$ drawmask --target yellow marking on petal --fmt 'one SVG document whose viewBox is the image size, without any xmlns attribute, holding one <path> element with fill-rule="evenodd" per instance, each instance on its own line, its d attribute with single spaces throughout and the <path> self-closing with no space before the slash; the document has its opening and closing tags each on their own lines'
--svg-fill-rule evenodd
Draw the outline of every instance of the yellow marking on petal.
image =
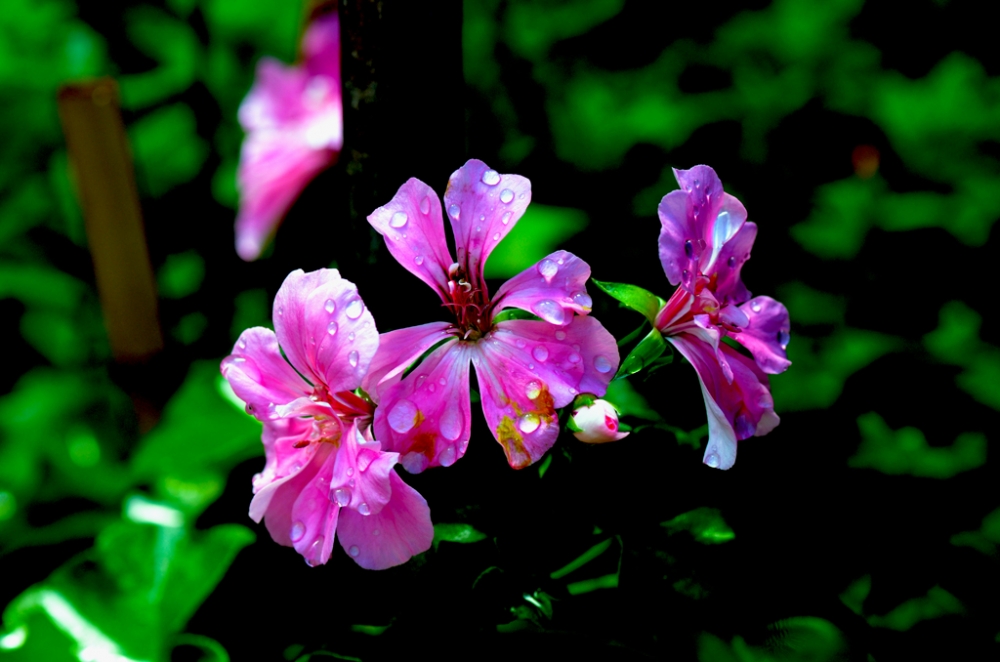
<svg viewBox="0 0 1000 662">
<path fill-rule="evenodd" d="M 531 464 L 532 460 L 530 455 L 525 448 L 523 442 L 523 438 L 517 429 L 515 422 L 509 416 L 503 416 L 501 421 L 496 430 L 496 435 L 498 440 L 504 449 L 507 456 L 509 464 L 514 468 L 518 469 L 523 468 Z"/>
</svg>

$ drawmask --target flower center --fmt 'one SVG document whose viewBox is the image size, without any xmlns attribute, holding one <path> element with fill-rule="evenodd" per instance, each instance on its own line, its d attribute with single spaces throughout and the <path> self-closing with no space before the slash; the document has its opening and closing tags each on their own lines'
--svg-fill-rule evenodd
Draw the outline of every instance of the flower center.
<svg viewBox="0 0 1000 662">
<path fill-rule="evenodd" d="M 456 321 L 452 327 L 456 336 L 464 340 L 477 340 L 489 332 L 492 328 L 492 317 L 491 304 L 482 288 L 475 287 L 469 282 L 463 269 L 459 264 L 455 262 L 449 269 L 448 295 L 450 299 L 444 305 L 454 313 Z"/>
</svg>

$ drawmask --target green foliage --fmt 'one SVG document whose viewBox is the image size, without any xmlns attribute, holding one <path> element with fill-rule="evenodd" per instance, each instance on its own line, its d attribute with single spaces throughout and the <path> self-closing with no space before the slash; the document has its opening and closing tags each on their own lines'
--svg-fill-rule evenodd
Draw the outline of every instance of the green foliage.
<svg viewBox="0 0 1000 662">
<path fill-rule="evenodd" d="M 673 535 L 683 531 L 689 532 L 696 542 L 708 545 L 729 542 L 735 538 L 735 534 L 723 518 L 718 508 L 700 507 L 681 514 L 660 525 L 668 530 L 668 534 Z"/>
<path fill-rule="evenodd" d="M 842 603 L 850 609 L 856 614 L 863 615 L 863 605 L 870 592 L 872 583 L 870 575 L 865 575 L 851 583 L 848 587 L 839 597 Z"/>
<path fill-rule="evenodd" d="M 129 37 L 138 48 L 158 62 L 159 66 L 148 72 L 120 77 L 122 107 L 132 110 L 141 109 L 161 102 L 187 89 L 195 80 L 201 54 L 198 39 L 191 27 L 160 10 L 147 6 L 140 6 L 127 13 L 126 20 Z"/>
<path fill-rule="evenodd" d="M 927 592 L 926 596 L 914 598 L 906 601 L 884 615 L 875 615 L 869 616 L 868 621 L 872 626 L 900 631 L 905 631 L 910 629 L 919 622 L 951 615 L 960 615 L 966 612 L 961 602 L 953 595 L 939 586 L 934 586 Z"/>
<path fill-rule="evenodd" d="M 470 525 L 459 523 L 438 523 L 434 525 L 434 532 L 433 545 L 436 550 L 440 542 L 473 543 L 486 539 L 487 536 Z"/>
<path fill-rule="evenodd" d="M 698 662 L 840 662 L 848 659 L 848 644 L 842 632 L 831 622 L 818 617 L 800 616 L 781 620 L 769 625 L 768 630 L 774 633 L 765 641 L 763 646 L 754 646 L 747 643 L 739 635 L 728 645 L 716 636 L 703 632 L 698 642 Z"/>
<path fill-rule="evenodd" d="M 665 357 L 662 357 L 663 353 L 669 349 L 669 345 L 657 328 L 653 328 L 632 350 L 622 362 L 614 379 L 620 379 L 634 374 L 646 368 L 651 372 L 656 369 L 672 362 L 673 356 L 672 352 Z"/>
<path fill-rule="evenodd" d="M 613 404 L 621 416 L 631 416 L 652 421 L 662 420 L 659 413 L 650 407 L 646 398 L 635 389 L 627 379 L 617 379 L 610 383 L 604 398 Z"/>
<path fill-rule="evenodd" d="M 893 431 L 878 414 L 871 412 L 858 418 L 858 425 L 863 439 L 856 454 L 848 460 L 849 466 L 857 468 L 870 468 L 892 475 L 904 474 L 923 477 L 943 479 L 981 466 L 986 461 L 986 439 L 983 434 L 967 432 L 959 435 L 950 447 L 930 447 L 924 435 L 918 428 L 906 427 Z"/>
<path fill-rule="evenodd" d="M 651 325 L 655 325 L 655 320 L 658 313 L 666 303 L 664 300 L 642 288 L 634 285 L 621 283 L 604 282 L 592 279 L 593 283 L 603 291 L 617 300 L 623 305 L 644 315 Z"/>
<path fill-rule="evenodd" d="M 198 252 L 192 250 L 182 253 L 168 255 L 157 276 L 157 282 L 159 294 L 163 298 L 178 299 L 186 297 L 196 292 L 199 288 L 204 278 L 205 268 L 204 260 Z"/>
<path fill-rule="evenodd" d="M 998 547 L 1000 543 L 1000 507 L 985 516 L 979 530 L 961 532 L 952 536 L 950 542 L 954 545 L 971 547 L 993 558 L 1000 558 L 1000 551 Z"/>
<path fill-rule="evenodd" d="M 532 202 L 522 217 L 508 234 L 491 252 L 485 268 L 486 278 L 507 279 L 532 266 L 558 248 L 560 244 L 584 229 L 589 222 L 585 212 L 575 209 L 542 205 Z"/>
<path fill-rule="evenodd" d="M 155 197 L 162 196 L 174 187 L 190 180 L 197 174 L 208 155 L 208 146 L 198 136 L 196 130 L 196 119 L 190 107 L 185 104 L 179 103 L 173 105 L 161 107 L 132 124 L 129 128 L 139 182 Z"/>
<path fill-rule="evenodd" d="M 956 378 L 956 383 L 978 401 L 1000 411 L 1000 391 L 996 388 L 1000 375 L 1000 349 L 979 340 L 979 331 L 982 319 L 979 314 L 960 301 L 952 301 L 943 306 L 940 313 L 938 328 L 924 337 L 924 345 L 933 356 L 942 362 L 963 367 L 963 371 Z"/>
<path fill-rule="evenodd" d="M 611 545 L 613 539 L 609 538 L 592 547 L 571 562 L 559 569 L 550 573 L 551 579 L 560 579 L 585 565 L 604 553 Z"/>
<path fill-rule="evenodd" d="M 582 34 L 619 13 L 624 5 L 624 0 L 586 0 L 569 3 L 550 0 L 543 2 L 513 2 L 506 15 L 504 29 L 507 42 L 513 50 L 526 59 L 539 61 L 556 41 Z"/>
</svg>

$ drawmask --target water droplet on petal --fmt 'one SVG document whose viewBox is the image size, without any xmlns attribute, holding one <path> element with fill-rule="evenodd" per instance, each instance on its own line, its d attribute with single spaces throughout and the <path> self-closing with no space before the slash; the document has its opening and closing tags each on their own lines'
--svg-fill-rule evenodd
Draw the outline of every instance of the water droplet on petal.
<svg viewBox="0 0 1000 662">
<path fill-rule="evenodd" d="M 408 217 L 406 213 L 401 211 L 398 211 L 393 214 L 390 220 L 390 226 L 394 228 L 401 228 L 405 226 L 408 220 Z"/>
<path fill-rule="evenodd" d="M 601 373 L 606 373 L 610 371 L 612 366 L 610 362 L 606 357 L 602 356 L 597 356 L 594 360 L 594 366 L 597 371 Z"/>
<path fill-rule="evenodd" d="M 348 552 L 352 557 L 356 557 L 360 554 L 360 550 L 358 546 L 354 545 L 353 545 L 349 548 Z"/>
<path fill-rule="evenodd" d="M 783 350 L 785 350 L 790 340 L 790 336 L 788 330 L 779 330 L 776 335 L 776 340 Z"/>
<path fill-rule="evenodd" d="M 253 405 L 250 403 L 246 403 L 245 410 L 246 414 L 253 415 L 254 409 Z"/>
<path fill-rule="evenodd" d="M 350 503 L 351 497 L 351 491 L 347 488 L 342 487 L 335 490 L 334 491 L 332 496 L 334 501 L 341 507 L 346 507 Z"/>
<path fill-rule="evenodd" d="M 500 237 L 499 231 L 492 236 L 493 241 L 499 241 Z"/>
<path fill-rule="evenodd" d="M 422 265 L 424 261 L 424 257 L 420 255 L 416 255 L 414 259 L 414 263 L 418 266 Z"/>
<path fill-rule="evenodd" d="M 524 433 L 529 434 L 537 430 L 540 425 L 540 420 L 538 416 L 534 414 L 526 414 L 520 418 L 518 425 L 519 429 Z"/>
<path fill-rule="evenodd" d="M 430 210 L 431 204 L 430 198 L 425 196 L 421 201 L 419 207 L 422 214 L 428 214 Z"/>
<path fill-rule="evenodd" d="M 550 323 L 560 325 L 564 322 L 565 318 L 564 312 L 561 306 L 554 301 L 547 299 L 537 302 L 532 308 L 533 312 L 539 316 L 543 320 Z"/>
<path fill-rule="evenodd" d="M 592 308 L 593 303 L 592 298 L 585 292 L 581 291 L 572 295 L 573 301 L 580 306 L 588 309 Z"/>
<path fill-rule="evenodd" d="M 241 350 L 245 350 L 247 346 L 247 345 L 246 341 L 241 338 L 239 341 L 238 345 Z"/>
<path fill-rule="evenodd" d="M 455 463 L 456 455 L 456 451 L 454 446 L 447 446 L 441 453 L 438 459 L 439 465 L 446 467 L 450 466 Z"/>
<path fill-rule="evenodd" d="M 290 531 L 290 538 L 291 542 L 295 543 L 302 539 L 305 533 L 306 528 L 303 522 L 299 521 L 295 521 L 292 525 Z"/>
<path fill-rule="evenodd" d="M 417 407 L 411 402 L 405 399 L 400 399 L 390 412 L 387 417 L 390 427 L 398 433 L 405 433 L 412 429 L 418 412 Z"/>
<path fill-rule="evenodd" d="M 458 406 L 456 405 L 447 408 L 443 414 L 440 421 L 440 431 L 443 437 L 449 441 L 455 441 L 461 436 L 464 425 L 463 415 Z"/>
<path fill-rule="evenodd" d="M 481 179 L 483 183 L 490 186 L 494 186 L 498 184 L 501 180 L 499 173 L 495 170 L 489 169 L 484 172 Z"/>
<path fill-rule="evenodd" d="M 358 507 L 358 511 L 361 515 L 365 516 L 369 516 L 371 514 L 371 510 L 367 503 L 361 503 Z"/>
<path fill-rule="evenodd" d="M 315 565 L 320 563 L 324 544 L 324 537 L 320 535 L 309 548 L 306 558 L 306 562 L 310 567 L 314 567 Z"/>
<path fill-rule="evenodd" d="M 325 311 L 330 314 L 335 313 L 336 305 L 333 299 L 327 299 L 324 305 Z"/>
<path fill-rule="evenodd" d="M 460 208 L 457 204 L 453 204 L 448 207 L 448 212 L 451 217 L 456 220 L 459 220 L 460 214 Z"/>
<path fill-rule="evenodd" d="M 532 381 L 527 384 L 525 393 L 529 400 L 534 400 L 540 395 L 541 391 L 541 384 L 536 381 Z"/>
<path fill-rule="evenodd" d="M 279 316 L 283 315 L 283 307 L 279 307 L 278 310 L 278 314 Z"/>
<path fill-rule="evenodd" d="M 734 268 L 736 264 L 736 257 L 732 256 L 728 259 L 727 263 L 729 268 Z"/>
<path fill-rule="evenodd" d="M 751 303 L 751 310 L 754 312 L 760 312 L 761 308 L 760 302 L 757 300 L 753 300 Z"/>
<path fill-rule="evenodd" d="M 364 310 L 364 305 L 361 299 L 354 299 L 347 305 L 346 314 L 350 319 L 355 320 L 361 316 Z"/>
<path fill-rule="evenodd" d="M 547 348 L 543 345 L 537 345 L 532 351 L 532 356 L 540 362 L 545 362 L 549 356 L 549 352 Z"/>
<path fill-rule="evenodd" d="M 331 321 L 328 325 L 327 330 L 328 334 L 332 336 L 337 333 L 339 327 L 336 321 Z"/>
<path fill-rule="evenodd" d="M 718 468 L 720 464 L 720 460 L 718 455 L 714 451 L 710 451 L 705 457 L 703 462 L 712 468 Z"/>
<path fill-rule="evenodd" d="M 511 219 L 512 213 L 508 211 L 503 214 L 501 218 L 501 221 L 503 225 L 507 225 Z"/>
<path fill-rule="evenodd" d="M 579 353 L 573 352 L 568 355 L 567 360 L 571 363 L 578 363 L 581 361 L 581 357 Z"/>
<path fill-rule="evenodd" d="M 353 343 L 356 337 L 354 332 L 350 332 L 348 336 L 348 341 Z"/>
<path fill-rule="evenodd" d="M 439 378 L 438 382 L 441 386 L 445 386 L 447 385 L 447 381 L 446 378 L 442 377 L 440 378 Z"/>
<path fill-rule="evenodd" d="M 686 240 L 684 244 L 684 249 L 685 255 L 689 258 L 693 258 L 693 245 L 691 240 Z"/>
<path fill-rule="evenodd" d="M 352 350 L 348 356 L 348 362 L 352 368 L 357 367 L 359 360 L 359 355 L 357 351 Z"/>
<path fill-rule="evenodd" d="M 547 282 L 551 282 L 552 278 L 558 273 L 558 265 L 553 261 L 547 258 L 537 264 L 537 270 Z"/>
<path fill-rule="evenodd" d="M 500 195 L 500 200 L 505 204 L 510 203 L 514 197 L 514 193 L 509 189 L 504 189 Z"/>
<path fill-rule="evenodd" d="M 526 343 L 523 339 L 519 338 L 516 340 L 516 344 L 519 349 L 523 349 L 526 345 Z"/>
<path fill-rule="evenodd" d="M 566 336 L 565 332 L 561 330 L 557 330 L 559 331 L 556 331 L 555 336 L 557 340 L 561 341 L 565 340 Z"/>
<path fill-rule="evenodd" d="M 350 476 L 354 474 L 354 468 L 352 467 L 348 467 L 347 472 L 348 476 Z"/>
</svg>

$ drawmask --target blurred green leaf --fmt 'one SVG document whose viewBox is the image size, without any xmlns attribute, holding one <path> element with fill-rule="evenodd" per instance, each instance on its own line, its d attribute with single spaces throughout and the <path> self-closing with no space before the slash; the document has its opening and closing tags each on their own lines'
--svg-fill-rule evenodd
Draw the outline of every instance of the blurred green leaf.
<svg viewBox="0 0 1000 662">
<path fill-rule="evenodd" d="M 205 268 L 204 260 L 198 252 L 192 250 L 181 253 L 168 255 L 165 260 L 157 275 L 158 290 L 161 297 L 175 299 L 183 298 L 197 292 L 204 278 Z"/>
<path fill-rule="evenodd" d="M 434 525 L 434 532 L 433 545 L 436 550 L 441 542 L 473 543 L 486 539 L 486 535 L 467 524 L 455 523 L 439 523 Z"/>
<path fill-rule="evenodd" d="M 621 379 L 610 382 L 604 398 L 615 406 L 621 416 L 631 416 L 652 421 L 658 421 L 663 418 L 650 407 L 645 397 L 638 392 L 627 379 Z"/>
<path fill-rule="evenodd" d="M 869 595 L 871 588 L 871 575 L 865 575 L 851 583 L 848 587 L 839 597 L 842 603 L 858 615 L 863 615 L 863 604 Z"/>
<path fill-rule="evenodd" d="M 554 42 L 582 34 L 619 13 L 625 4 L 623 0 L 579 0 L 570 3 L 552 0 L 540 2 L 514 2 L 508 6 L 504 25 L 506 40 L 512 49 L 526 59 L 537 60 L 543 57 Z"/>
<path fill-rule="evenodd" d="M 62 272 L 46 266 L 31 264 L 7 262 L 0 264 L 0 298 L 16 298 L 27 306 L 39 306 L 66 311 L 72 311 L 83 297 L 86 289 L 83 283 Z"/>
<path fill-rule="evenodd" d="M 949 615 L 959 615 L 965 613 L 965 609 L 961 602 L 953 595 L 939 586 L 934 586 L 928 592 L 926 596 L 911 599 L 901 604 L 887 614 L 869 616 L 867 620 L 874 627 L 886 628 L 899 631 L 906 631 L 910 629 L 920 621 L 938 618 Z"/>
<path fill-rule="evenodd" d="M 584 229 L 588 223 L 588 218 L 583 211 L 575 209 L 542 205 L 533 202 L 526 210 L 523 216 L 505 238 L 497 245 L 489 256 L 485 269 L 485 278 L 506 279 L 518 274 L 535 264 L 558 248 L 561 243 Z"/>
<path fill-rule="evenodd" d="M 667 342 L 657 328 L 653 328 L 645 338 L 637 344 L 623 361 L 614 379 L 620 379 L 636 373 L 647 367 L 651 366 L 668 348 Z"/>
<path fill-rule="evenodd" d="M 593 279 L 591 280 L 603 291 L 620 302 L 626 307 L 630 308 L 644 315 L 651 325 L 655 325 L 656 316 L 666 302 L 661 298 L 638 286 L 622 283 L 604 282 Z"/>
<path fill-rule="evenodd" d="M 661 523 L 662 527 L 666 528 L 670 535 L 683 531 L 689 532 L 696 541 L 703 544 L 719 544 L 731 541 L 736 535 L 722 517 L 721 513 L 718 509 L 706 507 L 700 507 L 690 511 L 683 513 L 668 521 Z"/>
<path fill-rule="evenodd" d="M 780 620 L 768 626 L 768 630 L 774 633 L 768 638 L 763 647 L 774 662 L 829 662 L 843 660 L 849 649 L 847 642 L 839 629 L 829 621 L 821 618 L 808 616 L 800 616 Z"/>
<path fill-rule="evenodd" d="M 979 530 L 961 532 L 952 536 L 950 541 L 952 545 L 971 547 L 987 555 L 995 558 L 1000 557 L 1000 552 L 997 547 L 1000 543 L 1000 507 L 985 516 Z"/>
<path fill-rule="evenodd" d="M 916 476 L 943 479 L 979 467 L 986 461 L 986 439 L 983 434 L 967 432 L 958 435 L 951 447 L 930 447 L 924 435 L 918 428 L 906 427 L 893 431 L 878 414 L 871 412 L 857 418 L 862 440 L 856 454 L 848 460 L 848 465 L 855 468 L 870 468 L 892 475 L 906 474 Z"/>
<path fill-rule="evenodd" d="M 196 311 L 183 316 L 179 321 L 177 325 L 171 330 L 171 335 L 180 342 L 185 345 L 190 345 L 200 339 L 208 325 L 208 319 L 203 313 Z"/>
<path fill-rule="evenodd" d="M 608 538 L 592 547 L 571 562 L 559 569 L 550 573 L 550 578 L 555 580 L 563 577 L 582 567 L 604 553 L 611 545 L 612 539 Z"/>
<path fill-rule="evenodd" d="M 187 104 L 178 103 L 155 110 L 131 125 L 129 130 L 140 182 L 144 183 L 152 197 L 159 197 L 175 186 L 189 181 L 197 174 L 208 155 L 208 145 L 197 135 L 195 115 Z"/>
<path fill-rule="evenodd" d="M 844 297 L 817 290 L 799 281 L 793 281 L 779 286 L 777 299 L 786 305 L 791 318 L 797 324 L 807 325 L 830 324 L 843 324 L 846 311 L 846 301 Z"/>
<path fill-rule="evenodd" d="M 240 0 L 206 0 L 201 4 L 206 22 L 214 37 L 227 41 L 241 41 L 253 43 L 260 52 L 269 53 L 287 62 L 294 58 L 298 35 L 302 19 L 303 7 L 297 3 L 247 3 Z"/>
<path fill-rule="evenodd" d="M 254 289 L 241 292 L 237 294 L 234 301 L 235 309 L 230 333 L 233 344 L 235 343 L 243 331 L 249 328 L 260 326 L 267 328 L 273 328 L 271 324 L 271 308 L 266 290 L 261 289 Z"/>
<path fill-rule="evenodd" d="M 121 76 L 119 80 L 123 107 L 132 110 L 145 108 L 186 90 L 195 80 L 200 54 L 200 44 L 192 28 L 161 10 L 148 6 L 139 6 L 129 11 L 125 17 L 129 38 L 139 49 L 160 63 L 158 67 L 146 73 Z"/>
</svg>

